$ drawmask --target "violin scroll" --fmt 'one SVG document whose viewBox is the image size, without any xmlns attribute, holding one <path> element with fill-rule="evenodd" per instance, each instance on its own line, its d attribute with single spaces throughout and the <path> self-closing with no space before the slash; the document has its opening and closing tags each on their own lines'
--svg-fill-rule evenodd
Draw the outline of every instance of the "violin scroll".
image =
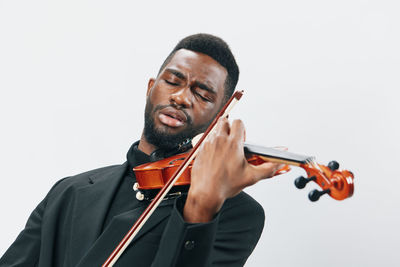
<svg viewBox="0 0 400 267">
<path fill-rule="evenodd" d="M 339 170 L 339 165 L 336 161 L 332 161 L 326 166 L 316 163 L 313 161 L 307 161 L 309 162 L 300 165 L 306 172 L 309 178 L 305 178 L 301 176 L 295 180 L 295 185 L 299 190 L 305 187 L 307 183 L 313 181 L 321 187 L 322 191 L 316 190 L 312 190 L 308 195 L 310 200 L 314 202 L 318 200 L 321 196 L 325 194 L 329 194 L 333 198 L 337 200 L 343 200 L 352 196 L 354 191 L 354 185 L 353 183 L 354 177 L 353 173 L 347 170 Z"/>
</svg>

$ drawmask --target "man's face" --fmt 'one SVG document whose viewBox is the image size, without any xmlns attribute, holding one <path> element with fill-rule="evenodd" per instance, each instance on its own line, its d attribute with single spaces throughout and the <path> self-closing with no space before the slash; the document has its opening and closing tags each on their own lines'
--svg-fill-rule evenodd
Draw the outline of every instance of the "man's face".
<svg viewBox="0 0 400 267">
<path fill-rule="evenodd" d="M 144 134 L 148 142 L 160 148 L 168 150 L 175 147 L 187 138 L 191 138 L 205 130 L 211 122 L 221 107 L 224 99 L 225 91 L 224 85 L 227 76 L 227 72 L 225 68 L 212 58 L 204 54 L 184 49 L 180 49 L 174 55 L 170 61 L 159 74 L 157 78 L 149 81 L 145 114 L 145 125 Z"/>
</svg>

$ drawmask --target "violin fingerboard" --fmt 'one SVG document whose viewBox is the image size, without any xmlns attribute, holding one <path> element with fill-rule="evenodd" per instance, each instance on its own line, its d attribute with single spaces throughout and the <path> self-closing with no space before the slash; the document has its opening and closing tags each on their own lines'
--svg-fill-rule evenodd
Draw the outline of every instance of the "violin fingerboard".
<svg viewBox="0 0 400 267">
<path fill-rule="evenodd" d="M 270 158 L 280 159 L 286 161 L 290 161 L 301 164 L 305 164 L 313 160 L 315 158 L 314 157 L 297 154 L 293 153 L 283 150 L 279 150 L 275 148 L 266 147 L 255 145 L 246 144 L 245 143 L 244 148 L 245 153 L 260 155 L 265 157 Z"/>
</svg>

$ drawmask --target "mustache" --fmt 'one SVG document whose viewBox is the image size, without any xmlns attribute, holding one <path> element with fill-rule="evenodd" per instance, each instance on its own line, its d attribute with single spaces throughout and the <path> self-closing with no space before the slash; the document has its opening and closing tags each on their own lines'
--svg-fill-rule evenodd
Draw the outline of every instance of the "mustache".
<svg viewBox="0 0 400 267">
<path fill-rule="evenodd" d="M 169 107 L 171 107 L 178 110 L 182 111 L 185 115 L 187 120 L 186 122 L 188 125 L 192 125 L 192 119 L 189 115 L 184 109 L 180 109 L 176 108 L 176 105 L 168 104 L 170 105 L 158 105 L 154 107 L 153 112 L 154 113 L 162 109 Z"/>
</svg>

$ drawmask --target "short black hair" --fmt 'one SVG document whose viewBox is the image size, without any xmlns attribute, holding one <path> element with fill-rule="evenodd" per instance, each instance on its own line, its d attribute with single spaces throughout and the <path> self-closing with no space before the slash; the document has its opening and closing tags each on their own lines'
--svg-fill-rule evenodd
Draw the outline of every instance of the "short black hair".
<svg viewBox="0 0 400 267">
<path fill-rule="evenodd" d="M 225 81 L 225 98 L 226 100 L 232 95 L 238 81 L 239 75 L 239 69 L 235 59 L 228 45 L 225 41 L 220 38 L 210 34 L 201 33 L 187 36 L 179 42 L 171 52 L 165 60 L 160 68 L 159 74 L 170 61 L 176 52 L 181 49 L 185 49 L 205 54 L 211 57 L 215 60 L 227 70 L 227 77 Z"/>
</svg>

